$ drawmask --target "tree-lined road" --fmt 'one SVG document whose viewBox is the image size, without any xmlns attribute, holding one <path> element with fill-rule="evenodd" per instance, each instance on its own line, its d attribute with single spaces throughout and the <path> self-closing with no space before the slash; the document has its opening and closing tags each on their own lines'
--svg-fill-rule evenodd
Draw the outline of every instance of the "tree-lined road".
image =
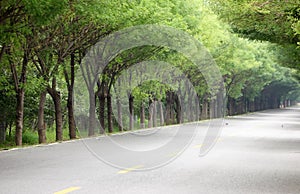
<svg viewBox="0 0 300 194">
<path fill-rule="evenodd" d="M 182 154 L 172 162 L 160 168 L 134 172 L 135 169 L 144 169 L 154 161 L 165 161 L 167 157 L 171 158 L 176 154 L 172 148 L 166 149 L 164 153 L 148 155 L 142 160 L 136 160 L 121 152 L 116 153 L 116 149 L 108 145 L 105 138 L 92 138 L 84 141 L 80 140 L 65 143 L 46 145 L 9 151 L 0 152 L 0 172 L 1 176 L 0 187 L 0 193 L 72 193 L 179 193 L 286 193 L 300 193 L 300 106 L 285 109 L 269 110 L 225 119 L 223 130 L 214 148 L 205 157 L 199 157 L 199 150 L 209 122 L 203 122 L 198 126 L 199 134 Z M 139 138 L 129 133 L 122 135 L 111 136 L 111 139 L 125 147 L 141 151 L 161 146 L 164 141 L 168 140 L 172 141 L 173 133 L 176 127 L 160 130 L 156 133 L 145 135 L 148 131 L 144 131 L 144 136 Z M 120 170 L 102 162 L 94 154 L 101 155 L 102 149 L 111 154 L 109 159 L 118 163 L 124 163 L 124 167 L 132 164 L 131 168 Z M 197 124 L 181 126 L 179 130 L 188 131 Z M 87 149 L 92 149 L 93 153 Z"/>
</svg>

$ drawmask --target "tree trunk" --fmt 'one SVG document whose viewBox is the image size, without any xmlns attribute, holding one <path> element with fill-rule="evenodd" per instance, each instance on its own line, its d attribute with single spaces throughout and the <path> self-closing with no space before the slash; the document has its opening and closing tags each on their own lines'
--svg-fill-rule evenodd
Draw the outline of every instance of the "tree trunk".
<svg viewBox="0 0 300 194">
<path fill-rule="evenodd" d="M 157 102 L 155 99 L 153 102 L 153 112 L 152 117 L 153 123 L 153 127 L 157 127 Z"/>
<path fill-rule="evenodd" d="M 39 143 L 46 143 L 46 128 L 44 120 L 44 109 L 46 98 L 47 92 L 45 91 L 43 91 L 40 95 L 39 107 L 38 114 L 38 131 L 39 139 Z"/>
<path fill-rule="evenodd" d="M 170 125 L 171 123 L 171 111 L 172 107 L 171 102 L 171 91 L 167 91 L 166 94 L 166 125 Z"/>
<path fill-rule="evenodd" d="M 178 124 L 182 123 L 181 120 L 182 116 L 181 118 L 182 111 L 181 108 L 182 110 L 180 102 L 178 95 L 177 94 L 176 96 L 174 92 L 174 99 L 176 107 L 176 123 Z"/>
<path fill-rule="evenodd" d="M 88 132 L 88 136 L 93 136 L 95 134 L 96 118 L 96 109 L 95 94 L 93 89 L 89 89 L 89 121 Z"/>
<path fill-rule="evenodd" d="M 222 92 L 220 90 L 217 94 L 217 111 L 216 109 L 217 113 L 217 118 L 222 118 L 224 115 L 224 110 L 225 109 L 224 105 L 225 107 L 224 102 L 224 97 Z"/>
<path fill-rule="evenodd" d="M 164 124 L 164 114 L 163 105 L 161 101 L 157 102 L 159 103 L 160 117 L 160 126 L 163 126 Z"/>
<path fill-rule="evenodd" d="M 228 112 L 229 116 L 231 116 L 235 114 L 235 109 L 234 111 L 235 105 L 235 100 L 233 98 L 229 97 L 228 98 Z"/>
<path fill-rule="evenodd" d="M 100 129 L 100 134 L 104 134 L 105 132 L 105 105 L 106 99 L 103 93 L 101 92 L 98 98 L 99 100 L 99 113 Z"/>
<path fill-rule="evenodd" d="M 52 83 L 52 88 L 48 87 L 48 92 L 51 96 L 53 100 L 55 109 L 55 114 L 56 132 L 56 141 L 62 141 L 63 139 L 63 133 L 62 129 L 63 125 L 62 113 L 61 102 L 61 97 L 60 92 L 56 90 L 56 80 L 54 77 Z"/>
<path fill-rule="evenodd" d="M 121 97 L 117 96 L 117 104 L 118 118 L 118 127 L 120 132 L 123 131 L 123 123 L 122 112 L 122 108 L 120 100 L 120 98 Z"/>
<path fill-rule="evenodd" d="M 69 135 L 70 139 L 75 139 L 76 137 L 76 126 L 74 116 L 73 96 L 75 74 L 75 56 L 73 52 L 71 55 L 70 65 L 70 69 L 71 79 L 70 81 L 69 78 L 68 74 L 66 70 L 64 71 L 65 75 L 66 83 L 67 81 L 68 95 L 67 103 L 68 113 L 68 119 L 69 131 Z"/>
<path fill-rule="evenodd" d="M 130 120 L 129 126 L 129 130 L 133 130 L 134 128 L 134 106 L 133 101 L 134 103 L 134 98 L 130 93 L 129 98 L 129 118 L 130 116 L 129 120 Z"/>
<path fill-rule="evenodd" d="M 16 132 L 15 141 L 17 146 L 21 146 L 22 144 L 22 138 L 23 126 L 24 108 L 24 102 L 25 92 L 23 88 L 20 88 L 17 92 L 16 96 L 17 100 L 16 113 Z"/>
<path fill-rule="evenodd" d="M 205 120 L 208 119 L 208 100 L 206 96 L 204 96 L 202 101 L 201 116 L 201 120 Z"/>
<path fill-rule="evenodd" d="M 145 109 L 143 101 L 141 104 L 140 113 L 140 126 L 142 129 L 145 128 Z"/>
<path fill-rule="evenodd" d="M 189 91 L 188 100 L 188 112 L 189 112 L 188 116 L 189 114 L 188 118 L 188 122 L 193 122 L 194 120 L 194 115 L 193 96 L 191 93 L 191 91 Z"/>
<path fill-rule="evenodd" d="M 15 142 L 17 146 L 21 146 L 22 144 L 23 121 L 24 113 L 24 105 L 25 91 L 24 87 L 26 83 L 27 66 L 28 64 L 29 50 L 26 51 L 28 52 L 24 52 L 24 54 L 22 64 L 22 68 L 20 78 L 18 78 L 18 74 L 17 71 L 16 66 L 13 61 L 12 62 L 9 58 L 11 70 L 15 86 L 16 96 L 16 127 Z M 8 52 L 9 56 L 11 54 L 9 50 Z"/>
<path fill-rule="evenodd" d="M 100 134 L 104 134 L 105 132 L 105 106 L 107 94 L 108 92 L 107 83 L 103 81 L 100 84 L 100 81 L 97 82 L 98 89 L 97 94 L 99 101 L 99 112 L 100 130 Z"/>
<path fill-rule="evenodd" d="M 153 118 L 154 106 L 154 102 L 151 100 L 149 100 L 149 109 L 148 113 L 149 111 L 148 120 L 148 128 L 152 128 L 153 126 Z"/>
<path fill-rule="evenodd" d="M 108 132 L 111 133 L 113 132 L 113 122 L 112 117 L 113 119 L 112 112 L 112 99 L 110 94 L 108 94 L 107 97 L 107 114 L 108 128 Z"/>
<path fill-rule="evenodd" d="M 7 126 L 5 121 L 5 117 L 1 117 L 3 116 L 1 114 L 0 121 L 0 143 L 4 143 L 6 140 L 6 130 Z"/>
<path fill-rule="evenodd" d="M 209 109 L 210 115 L 211 120 L 213 118 L 215 118 L 215 100 L 213 99 L 212 98 Z"/>
<path fill-rule="evenodd" d="M 68 99 L 67 103 L 68 113 L 68 117 L 69 131 L 69 135 L 70 139 L 75 139 L 76 137 L 76 126 L 74 117 L 74 113 L 73 98 L 73 87 L 72 89 L 70 88 L 68 92 Z"/>
<path fill-rule="evenodd" d="M 195 109 L 196 117 L 196 119 L 194 120 L 199 121 L 200 119 L 200 110 L 199 99 L 198 94 L 195 98 L 195 107 L 196 111 Z"/>
</svg>

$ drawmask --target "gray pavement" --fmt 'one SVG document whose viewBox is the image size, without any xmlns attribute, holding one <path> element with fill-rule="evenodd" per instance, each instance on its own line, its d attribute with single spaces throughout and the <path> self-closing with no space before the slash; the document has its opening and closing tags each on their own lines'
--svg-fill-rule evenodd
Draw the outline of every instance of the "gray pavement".
<svg viewBox="0 0 300 194">
<path fill-rule="evenodd" d="M 166 193 L 170 194 L 177 193 L 271 193 L 300 193 L 300 106 L 285 109 L 271 110 L 227 118 L 225 119 L 221 135 L 216 138 L 217 144 L 204 156 L 200 157 L 199 154 L 210 123 L 204 122 L 158 129 L 105 137 L 93 138 L 68 142 L 0 152 L 0 193 L 6 194 L 19 193 L 75 193 Z M 196 136 L 192 136 L 193 132 L 197 132 Z"/>
</svg>

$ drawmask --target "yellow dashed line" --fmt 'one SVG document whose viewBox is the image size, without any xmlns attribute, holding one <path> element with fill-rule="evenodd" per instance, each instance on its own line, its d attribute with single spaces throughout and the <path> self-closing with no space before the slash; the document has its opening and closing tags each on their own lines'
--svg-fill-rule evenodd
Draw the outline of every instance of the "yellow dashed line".
<svg viewBox="0 0 300 194">
<path fill-rule="evenodd" d="M 174 152 L 169 154 L 168 153 L 167 157 L 174 157 L 178 155 L 180 153 L 178 152 Z"/>
<path fill-rule="evenodd" d="M 76 190 L 79 190 L 81 188 L 79 187 L 71 187 L 66 189 L 53 193 L 56 194 L 66 194 Z"/>
<path fill-rule="evenodd" d="M 118 174 L 124 174 L 135 170 L 143 167 L 143 165 L 138 165 L 133 167 L 125 169 L 119 171 Z"/>
<path fill-rule="evenodd" d="M 198 144 L 198 145 L 193 146 L 193 148 L 201 148 L 202 146 L 202 144 Z"/>
</svg>

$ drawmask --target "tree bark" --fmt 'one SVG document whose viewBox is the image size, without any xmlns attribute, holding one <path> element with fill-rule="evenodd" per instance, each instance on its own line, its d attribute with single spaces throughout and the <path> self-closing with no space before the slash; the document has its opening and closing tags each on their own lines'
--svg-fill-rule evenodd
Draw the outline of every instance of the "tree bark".
<svg viewBox="0 0 300 194">
<path fill-rule="evenodd" d="M 61 97 L 60 92 L 56 90 L 56 78 L 54 77 L 52 81 L 52 88 L 48 87 L 48 92 L 52 98 L 54 103 L 55 110 L 55 114 L 56 132 L 56 141 L 62 141 L 63 139 L 63 128 L 62 130 L 63 124 L 62 114 L 61 101 Z"/>
<path fill-rule="evenodd" d="M 89 121 L 88 132 L 88 136 L 93 136 L 95 134 L 96 118 L 96 108 L 95 95 L 94 90 L 89 88 Z"/>
<path fill-rule="evenodd" d="M 140 126 L 142 129 L 145 128 L 145 109 L 143 101 L 141 104 L 140 113 Z"/>
<path fill-rule="evenodd" d="M 134 98 L 131 93 L 130 95 L 129 93 L 129 118 L 130 116 L 129 121 L 130 119 L 129 126 L 129 130 L 133 130 L 134 128 L 134 106 L 133 101 L 134 103 Z"/>
<path fill-rule="evenodd" d="M 123 123 L 122 112 L 122 108 L 120 100 L 120 98 L 121 97 L 117 96 L 117 104 L 118 118 L 118 127 L 120 132 L 123 131 Z"/>
<path fill-rule="evenodd" d="M 148 128 L 152 128 L 153 126 L 153 118 L 154 106 L 154 102 L 151 100 L 149 100 L 149 109 L 148 113 L 149 111 L 148 120 Z"/>
<path fill-rule="evenodd" d="M 167 125 L 174 124 L 176 123 L 175 118 L 176 120 L 175 109 L 176 107 L 174 106 L 175 102 L 175 93 L 172 91 L 167 91 L 166 98 L 166 104 L 167 102 L 166 109 L 166 121 Z"/>
<path fill-rule="evenodd" d="M 174 93 L 174 98 L 176 99 L 174 99 L 176 107 L 175 109 L 176 111 L 176 123 L 178 124 L 182 123 L 181 118 L 182 118 L 181 113 L 182 115 L 182 109 L 179 97 Z"/>
<path fill-rule="evenodd" d="M 17 100 L 16 113 L 17 111 L 16 120 L 16 144 L 17 146 L 21 146 L 22 144 L 23 125 L 24 111 L 24 101 L 25 93 L 23 88 L 20 88 L 17 93 Z"/>
<path fill-rule="evenodd" d="M 189 112 L 188 116 L 189 114 L 188 118 L 188 122 L 193 122 L 194 120 L 194 115 L 195 117 L 194 113 L 194 109 L 193 107 L 194 107 L 193 103 L 194 99 L 193 101 L 193 94 L 192 96 L 191 91 L 189 91 L 188 100 L 188 112 Z M 189 90 L 191 90 L 190 88 Z"/>
<path fill-rule="evenodd" d="M 108 128 L 108 132 L 111 133 L 113 132 L 113 122 L 112 117 L 113 119 L 112 110 L 112 99 L 110 94 L 108 94 L 107 97 L 107 114 Z"/>
<path fill-rule="evenodd" d="M 101 82 L 101 84 L 99 80 L 97 83 L 98 89 L 97 94 L 99 101 L 99 114 L 100 130 L 100 134 L 104 134 L 105 132 L 105 104 L 107 99 L 108 90 L 107 83 L 104 81 Z"/>
<path fill-rule="evenodd" d="M 98 95 L 99 103 L 99 113 L 100 129 L 100 134 L 104 134 L 105 132 L 105 103 L 106 99 L 103 93 L 101 91 L 99 97 Z"/>
<path fill-rule="evenodd" d="M 164 124 L 164 114 L 163 105 L 161 101 L 158 101 L 159 105 L 160 115 L 160 126 L 163 126 Z"/>
<path fill-rule="evenodd" d="M 26 78 L 27 70 L 29 50 L 25 52 L 23 58 L 21 74 L 20 79 L 18 79 L 17 70 L 15 65 L 11 60 L 10 63 L 13 79 L 15 84 L 16 98 L 16 127 L 15 142 L 17 146 L 21 146 L 22 144 L 23 121 L 24 115 L 24 105 L 25 91 L 24 87 L 26 82 Z"/>
<path fill-rule="evenodd" d="M 157 100 L 154 100 L 152 104 L 153 104 L 153 113 L 152 116 L 153 114 L 152 118 L 153 122 L 153 127 L 157 127 Z"/>
<path fill-rule="evenodd" d="M 46 143 L 46 128 L 44 120 L 44 109 L 46 98 L 47 92 L 45 91 L 43 91 L 40 95 L 39 107 L 38 114 L 38 131 L 39 139 L 39 143 Z"/>
<path fill-rule="evenodd" d="M 171 102 L 171 95 L 170 93 L 172 92 L 168 91 L 166 93 L 166 120 L 165 118 L 166 122 L 166 125 L 170 125 L 171 123 L 171 107 L 172 109 Z"/>
<path fill-rule="evenodd" d="M 0 115 L 0 143 L 4 143 L 6 140 L 6 130 L 7 126 L 5 120 L 5 115 Z"/>
<path fill-rule="evenodd" d="M 196 119 L 194 120 L 199 121 L 200 119 L 200 110 L 199 99 L 198 94 L 195 98 L 195 107 L 196 111 L 195 109 L 196 117 Z"/>
<path fill-rule="evenodd" d="M 64 71 L 65 75 L 66 83 L 67 81 L 68 95 L 67 103 L 68 113 L 68 119 L 69 131 L 69 135 L 70 139 L 75 139 L 76 137 L 76 126 L 74 116 L 73 95 L 75 74 L 75 56 L 73 52 L 71 55 L 70 66 L 70 70 L 71 80 L 69 80 L 69 78 L 68 74 L 66 70 Z"/>
<path fill-rule="evenodd" d="M 206 96 L 204 96 L 202 100 L 201 116 L 201 120 L 206 120 L 208 117 L 208 100 Z"/>
<path fill-rule="evenodd" d="M 211 102 L 209 108 L 210 116 L 211 120 L 213 118 L 215 118 L 215 100 L 213 99 L 211 99 Z"/>
</svg>

